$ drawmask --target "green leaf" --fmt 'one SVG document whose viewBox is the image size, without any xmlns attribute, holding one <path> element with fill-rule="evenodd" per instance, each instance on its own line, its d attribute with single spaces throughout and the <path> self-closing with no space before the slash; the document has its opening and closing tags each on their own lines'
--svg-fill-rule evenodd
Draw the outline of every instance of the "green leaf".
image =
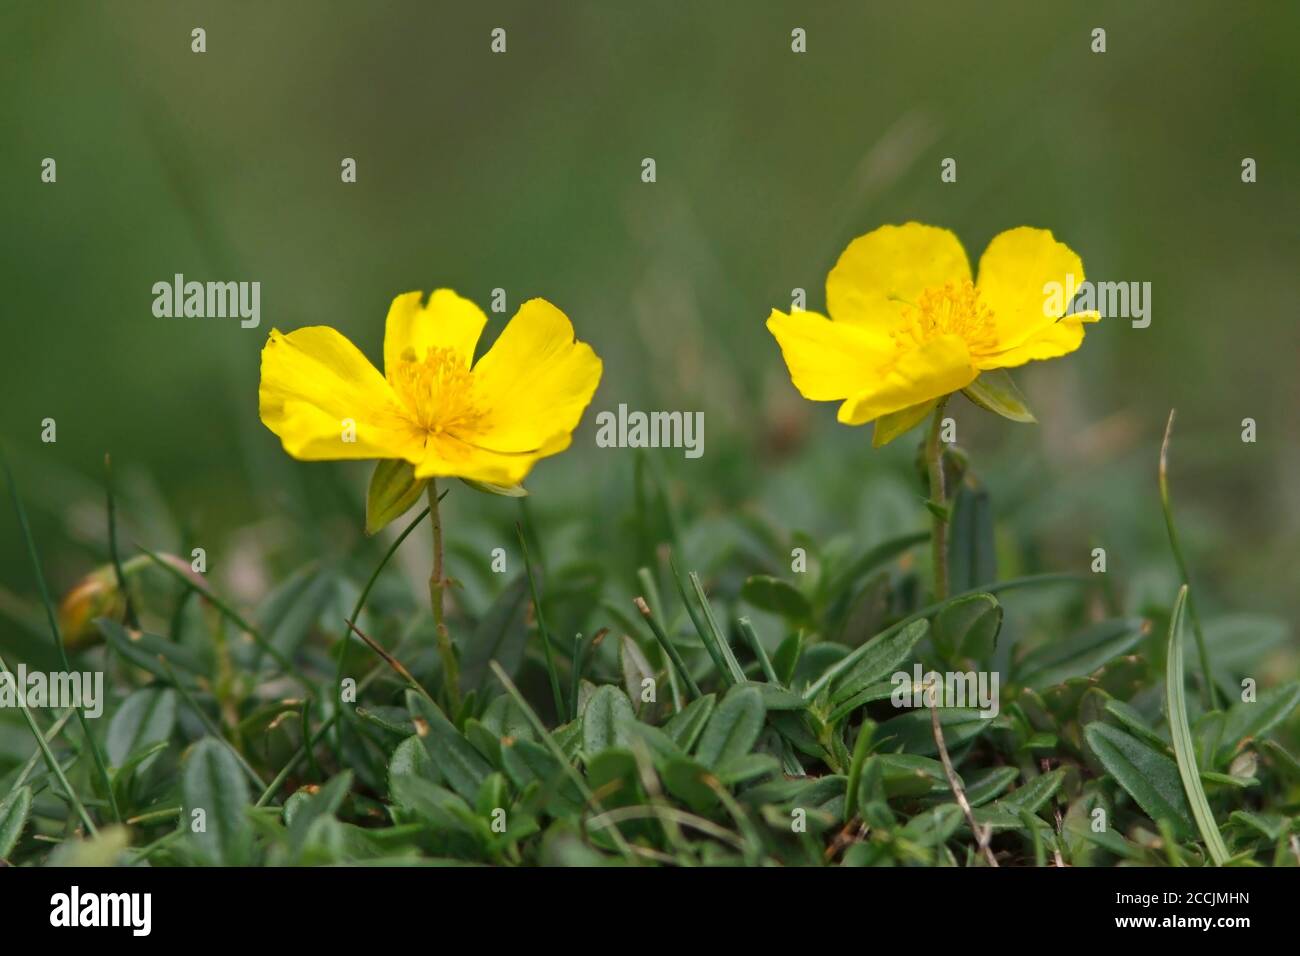
<svg viewBox="0 0 1300 956">
<path fill-rule="evenodd" d="M 766 711 L 806 710 L 810 704 L 802 696 L 787 689 L 769 683 L 753 681 L 744 681 L 736 686 L 752 688 L 761 694 Z"/>
<path fill-rule="evenodd" d="M 1241 701 L 1231 707 L 1227 713 L 1222 734 L 1222 745 L 1215 759 L 1225 764 L 1244 743 L 1261 737 L 1290 716 L 1300 705 L 1300 682 L 1293 682 L 1282 686 L 1261 692 L 1255 701 Z"/>
<path fill-rule="evenodd" d="M 846 824 L 859 813 L 859 789 L 863 768 L 870 754 L 870 748 L 874 734 L 874 724 L 868 720 L 859 728 L 852 753 L 847 778 L 845 804 L 842 820 Z"/>
<path fill-rule="evenodd" d="M 1158 749 L 1162 750 L 1168 747 L 1168 742 L 1163 740 L 1160 736 L 1134 708 L 1123 702 L 1112 698 L 1105 701 L 1105 710 L 1128 729 Z"/>
<path fill-rule="evenodd" d="M 717 777 L 725 786 L 734 787 L 754 780 L 758 778 L 775 774 L 781 770 L 780 761 L 770 754 L 762 753 L 750 753 L 729 760 L 718 766 L 715 771 Z"/>
<path fill-rule="evenodd" d="M 1004 766 L 990 768 L 972 775 L 965 789 L 967 798 L 972 807 L 978 807 L 998 797 L 1015 781 L 1020 774 L 1019 768 Z"/>
<path fill-rule="evenodd" d="M 520 498 L 528 495 L 528 491 L 521 485 L 507 486 L 464 478 L 459 479 L 469 487 L 482 493 L 513 498 Z"/>
<path fill-rule="evenodd" d="M 518 739 L 508 746 L 502 746 L 502 763 L 507 775 L 515 786 L 521 790 L 535 782 L 551 793 L 546 803 L 548 811 L 556 817 L 579 812 L 583 805 L 583 796 L 573 781 L 567 775 L 562 764 L 545 746 L 532 740 Z"/>
<path fill-rule="evenodd" d="M 509 791 L 506 776 L 499 772 L 494 772 L 486 778 L 481 786 L 475 805 L 475 809 L 479 816 L 490 820 L 496 810 L 506 808 L 509 804 Z"/>
<path fill-rule="evenodd" d="M 741 598 L 756 608 L 775 614 L 792 621 L 804 621 L 810 618 L 812 613 L 812 605 L 806 596 L 793 585 L 779 578 L 766 575 L 755 575 L 748 578 L 742 587 Z"/>
<path fill-rule="evenodd" d="M 187 685 L 193 683 L 193 676 L 208 676 L 208 669 L 202 659 L 189 648 L 148 632 L 128 631 L 119 623 L 106 618 L 98 618 L 95 624 L 114 651 L 134 665 L 164 680 L 171 681 L 173 677 L 159 659 L 160 658 L 172 667 L 177 680 L 187 680 Z"/>
<path fill-rule="evenodd" d="M 928 620 L 920 619 L 894 633 L 886 632 L 870 640 L 863 646 L 857 663 L 840 677 L 833 685 L 831 700 L 832 707 L 837 707 L 876 682 L 889 678 L 894 671 L 911 656 L 913 649 L 929 632 L 930 626 Z"/>
<path fill-rule="evenodd" d="M 1240 678 L 1253 674 L 1260 661 L 1270 652 L 1289 643 L 1291 636 L 1291 627 L 1286 620 L 1268 615 L 1249 613 L 1235 613 L 1218 617 L 1205 623 L 1203 628 L 1208 652 L 1211 657 L 1213 670 L 1225 700 L 1233 700 L 1240 692 Z"/>
<path fill-rule="evenodd" d="M 510 695 L 501 695 L 494 698 L 483 713 L 481 720 L 482 725 L 499 738 L 506 737 L 521 739 L 537 740 L 537 735 L 529 720 L 528 715 Z"/>
<path fill-rule="evenodd" d="M 933 630 L 935 647 L 948 659 L 966 656 L 982 659 L 990 655 L 996 647 L 996 640 L 1002 624 L 1003 608 L 992 594 L 980 593 L 956 601 L 945 606 L 935 617 Z"/>
<path fill-rule="evenodd" d="M 869 685 L 853 696 L 833 706 L 826 722 L 833 725 L 839 723 L 853 712 L 865 704 L 891 698 L 897 690 L 905 694 L 907 700 L 912 700 L 914 682 L 909 678 L 905 684 L 892 681 L 881 681 Z"/>
<path fill-rule="evenodd" d="M 963 390 L 964 395 L 977 405 L 1010 420 L 1025 423 L 1033 423 L 1037 421 L 1029 409 L 1026 401 L 1006 369 L 995 369 L 981 372 L 977 378 Z"/>
<path fill-rule="evenodd" d="M 803 647 L 803 631 L 798 631 L 782 641 L 773 656 L 773 666 L 779 680 L 788 687 L 791 683 L 794 675 L 799 665 Z"/>
<path fill-rule="evenodd" d="M 937 760 L 922 755 L 903 753 L 881 753 L 874 755 L 881 769 L 881 778 L 886 794 L 891 798 L 917 796 L 940 792 L 949 793 L 949 785 L 942 764 Z M 877 741 L 883 739 L 879 731 L 876 736 Z"/>
<path fill-rule="evenodd" d="M 947 841 L 960 827 L 964 819 L 964 811 L 957 804 L 941 804 L 915 816 L 902 828 L 901 835 L 906 839 L 925 847 L 937 847 Z"/>
<path fill-rule="evenodd" d="M 428 483 L 428 479 L 416 479 L 414 472 L 414 465 L 404 460 L 378 460 L 371 476 L 367 493 L 365 531 L 367 535 L 374 535 L 410 509 L 422 496 Z"/>
<path fill-rule="evenodd" d="M 635 712 L 629 699 L 619 688 L 612 685 L 603 685 L 595 692 L 585 706 L 582 716 L 582 749 L 587 758 L 592 758 L 608 747 L 625 746 L 629 741 L 624 722 L 635 722 Z"/>
<path fill-rule="evenodd" d="M 289 826 L 289 839 L 292 850 L 297 853 L 304 844 L 311 826 L 318 818 L 334 816 L 351 788 L 353 776 L 351 770 L 345 770 L 330 780 L 297 809 Z"/>
<path fill-rule="evenodd" d="M 423 746 L 414 736 L 398 748 L 390 765 L 389 776 L 392 800 L 401 810 L 437 831 L 446 832 L 473 832 L 465 823 L 465 816 L 470 813 L 469 807 L 460 796 L 431 779 Z"/>
<path fill-rule="evenodd" d="M 646 679 L 652 682 L 651 686 L 655 686 L 655 670 L 637 644 L 631 637 L 625 634 L 620 636 L 619 647 L 619 657 L 625 690 L 630 700 L 638 703 L 638 709 L 651 710 L 655 705 L 641 701 Z"/>
<path fill-rule="evenodd" d="M 949 562 L 949 587 L 956 593 L 989 586 L 997 580 L 997 570 L 992 507 L 988 491 L 982 487 L 974 489 L 964 482 L 959 485 L 951 503 L 951 518 L 948 548 Z"/>
<path fill-rule="evenodd" d="M 256 618 L 267 641 L 283 658 L 290 659 L 338 595 L 338 580 L 334 572 L 328 569 L 309 565 L 293 574 L 266 597 L 258 608 Z M 258 648 L 253 660 L 260 661 L 262 651 Z"/>
<path fill-rule="evenodd" d="M 1230 813 L 1229 822 L 1255 831 L 1271 842 L 1277 842 L 1286 834 L 1290 826 L 1290 820 L 1284 816 L 1272 814 L 1261 815 L 1245 811 L 1237 810 Z"/>
<path fill-rule="evenodd" d="M 1179 773 L 1198 829 L 1215 864 L 1222 867 L 1229 855 L 1208 803 L 1196 765 L 1195 750 L 1188 721 L 1183 663 L 1183 629 L 1188 593 L 1187 585 L 1180 588 L 1172 613 L 1169 630 L 1166 678 L 1166 707 L 1171 736 Z"/>
<path fill-rule="evenodd" d="M 717 794 L 706 782 L 710 775 L 708 769 L 690 758 L 682 757 L 667 760 L 659 770 L 665 787 L 671 794 L 684 802 L 696 813 L 703 813 L 715 806 L 718 800 Z"/>
<path fill-rule="evenodd" d="M 1141 642 L 1149 626 L 1142 618 L 1104 620 L 1064 640 L 1050 643 L 1027 654 L 1016 667 L 1016 682 L 1032 688 L 1043 689 L 1062 683 L 1072 678 L 1089 676 L 1108 662 L 1132 651 Z"/>
<path fill-rule="evenodd" d="M 679 747 L 684 751 L 692 750 L 700 734 L 708 722 L 715 708 L 717 701 L 716 695 L 709 694 L 692 701 L 665 723 L 663 729 L 666 735 Z"/>
<path fill-rule="evenodd" d="M 642 743 L 650 756 L 657 759 L 667 759 L 684 756 L 685 753 L 663 730 L 638 721 L 634 723 L 626 725 L 626 729 L 632 739 L 632 745 L 634 752 L 638 743 Z"/>
<path fill-rule="evenodd" d="M 504 587 L 485 613 L 480 617 L 468 642 L 464 645 L 460 660 L 460 681 L 462 689 L 467 691 L 481 687 L 487 675 L 489 662 L 495 659 L 509 675 L 514 676 L 518 672 L 524 658 L 528 634 L 526 615 L 528 604 L 528 582 L 525 575 L 520 574 Z"/>
<path fill-rule="evenodd" d="M 24 785 L 8 795 L 0 805 L 0 860 L 6 859 L 14 849 L 26 824 L 32 803 L 32 790 Z"/>
<path fill-rule="evenodd" d="M 1063 767 L 1050 772 L 1041 774 L 1025 785 L 998 801 L 1003 807 L 1018 813 L 1022 811 L 1037 813 L 1060 788 L 1065 780 L 1066 771 Z"/>
<path fill-rule="evenodd" d="M 977 824 L 991 826 L 996 830 L 1023 829 L 1025 825 L 1022 814 L 1036 814 L 1054 796 L 1064 782 L 1066 772 L 1062 767 L 1038 776 L 1028 783 L 988 806 L 981 808 L 974 814 Z"/>
<path fill-rule="evenodd" d="M 885 541 L 867 550 L 842 571 L 835 573 L 825 588 L 826 597 L 837 602 L 838 615 L 843 615 L 852 596 L 853 587 L 857 581 L 911 549 L 929 540 L 929 531 L 908 533 Z"/>
<path fill-rule="evenodd" d="M 1264 740 L 1261 748 L 1274 762 L 1281 775 L 1293 781 L 1300 781 L 1300 761 L 1282 746 L 1272 740 Z"/>
<path fill-rule="evenodd" d="M 146 747 L 169 738 L 175 725 L 177 706 L 177 696 L 174 690 L 166 688 L 145 688 L 134 693 L 126 699 L 110 721 L 106 742 L 106 753 L 110 766 L 121 767 L 131 755 Z"/>
<path fill-rule="evenodd" d="M 1092 722 L 1085 727 L 1085 738 L 1088 745 L 1108 772 L 1154 821 L 1164 820 L 1174 826 L 1181 835 L 1191 835 L 1193 824 L 1175 762 L 1145 743 L 1116 728 L 1102 722 Z"/>
<path fill-rule="evenodd" d="M 636 759 L 630 750 L 620 747 L 608 747 L 586 762 L 588 787 L 600 794 L 600 801 L 606 810 L 639 802 L 640 791 Z"/>
<path fill-rule="evenodd" d="M 413 733 L 396 747 L 389 762 L 388 768 L 389 788 L 395 791 L 401 781 L 417 777 L 432 783 L 442 783 L 442 777 L 419 737 Z"/>
<path fill-rule="evenodd" d="M 902 750 L 909 754 L 922 755 L 933 755 L 939 753 L 934 738 L 929 707 L 915 709 L 884 722 L 877 730 L 876 738 L 882 746 Z M 993 723 L 993 718 L 981 718 L 979 709 L 969 708 L 940 708 L 938 714 L 946 745 L 950 751 L 978 736 Z"/>
<path fill-rule="evenodd" d="M 189 835 L 203 858 L 209 863 L 228 866 L 246 864 L 251 840 L 251 828 L 246 813 L 250 803 L 247 781 L 239 764 L 227 748 L 215 738 L 209 736 L 201 739 L 190 751 L 182 777 L 183 808 L 182 825 L 191 831 Z M 199 818 L 204 822 L 202 832 L 193 832 Z M 195 810 L 204 811 L 196 818 Z"/>
<path fill-rule="evenodd" d="M 921 423 L 931 413 L 939 399 L 935 399 L 911 406 L 907 408 L 878 417 L 874 423 L 872 445 L 876 448 L 882 447 Z"/>
<path fill-rule="evenodd" d="M 454 791 L 468 802 L 475 799 L 483 780 L 492 770 L 491 766 L 456 729 L 435 704 L 414 690 L 407 690 L 406 695 L 407 707 L 416 723 L 417 733 L 429 756 Z"/>
<path fill-rule="evenodd" d="M 749 753 L 762 730 L 766 714 L 761 694 L 753 688 L 740 686 L 729 691 L 717 708 L 700 738 L 695 757 L 706 767 L 715 767 Z"/>
</svg>

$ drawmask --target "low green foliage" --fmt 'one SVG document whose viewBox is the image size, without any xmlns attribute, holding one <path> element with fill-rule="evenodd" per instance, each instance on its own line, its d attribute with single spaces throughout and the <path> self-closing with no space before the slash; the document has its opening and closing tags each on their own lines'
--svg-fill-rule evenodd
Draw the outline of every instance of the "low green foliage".
<svg viewBox="0 0 1300 956">
<path fill-rule="evenodd" d="M 1300 787 L 1297 735 L 1300 682 L 1253 688 L 1257 662 L 1286 638 L 1286 625 L 1257 615 L 1207 615 L 1202 628 L 1207 661 L 1182 662 L 1191 607 L 1184 595 L 1121 608 L 1095 579 L 1053 573 L 998 577 L 991 494 L 967 477 L 956 496 L 950 552 L 953 596 L 933 602 L 925 584 L 926 533 L 903 530 L 862 546 L 850 539 L 821 543 L 759 523 L 739 524 L 746 548 L 710 555 L 708 521 L 679 508 L 656 469 L 638 466 L 629 538 L 636 565 L 590 560 L 532 517 L 533 497 L 509 503 L 498 540 L 520 542 L 508 573 L 477 573 L 452 536 L 448 612 L 459 660 L 459 694 L 448 695 L 428 607 L 388 562 L 424 512 L 389 545 L 292 569 L 248 609 L 160 552 L 117 563 L 133 595 L 128 608 L 97 621 L 76 665 L 108 674 L 105 719 L 84 724 L 76 710 L 31 709 L 25 749 L 0 765 L 0 857 L 19 866 L 52 863 L 184 865 L 380 863 L 702 865 L 982 865 L 988 860 L 954 791 L 959 789 L 999 865 L 1296 865 Z M 923 693 L 932 673 L 1000 676 L 992 713 L 975 700 L 943 701 L 936 718 L 953 772 L 947 771 Z M 401 504 L 370 503 L 385 522 L 400 517 Z M 1011 410 L 1015 395 L 986 395 Z"/>
</svg>

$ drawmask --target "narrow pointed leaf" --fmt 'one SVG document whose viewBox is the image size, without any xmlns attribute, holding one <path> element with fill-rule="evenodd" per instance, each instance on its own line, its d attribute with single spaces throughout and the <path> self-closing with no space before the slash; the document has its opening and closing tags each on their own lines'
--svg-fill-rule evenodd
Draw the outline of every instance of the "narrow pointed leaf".
<svg viewBox="0 0 1300 956">
<path fill-rule="evenodd" d="M 1167 715 L 1179 772 L 1198 829 L 1214 862 L 1222 867 L 1229 855 L 1208 803 L 1196 764 L 1195 747 L 1188 722 L 1183 663 L 1183 631 L 1188 593 L 1187 585 L 1182 585 L 1172 612 L 1169 632 L 1166 679 Z"/>
<path fill-rule="evenodd" d="M 1009 420 L 1025 423 L 1033 423 L 1037 420 L 1029 409 L 1026 401 L 1006 369 L 995 369 L 982 372 L 963 392 L 972 402 Z"/>
</svg>

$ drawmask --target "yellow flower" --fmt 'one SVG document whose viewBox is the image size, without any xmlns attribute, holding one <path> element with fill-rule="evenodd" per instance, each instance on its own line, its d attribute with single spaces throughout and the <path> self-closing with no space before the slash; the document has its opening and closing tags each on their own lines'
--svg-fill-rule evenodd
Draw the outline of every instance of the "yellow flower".
<svg viewBox="0 0 1300 956">
<path fill-rule="evenodd" d="M 262 352 L 259 409 L 262 422 L 280 438 L 287 453 L 302 460 L 383 459 L 409 461 L 417 478 L 455 477 L 506 487 L 518 485 L 540 458 L 564 451 L 601 378 L 602 363 L 588 344 L 575 341 L 573 326 L 563 312 L 543 299 L 525 301 L 488 352 L 474 362 L 475 347 L 487 320 L 480 308 L 450 290 L 439 289 L 423 304 L 421 291 L 395 297 L 387 315 L 382 375 L 346 337 L 328 326 L 307 327 L 285 334 L 273 329 Z"/>
<path fill-rule="evenodd" d="M 831 318 L 811 312 L 772 313 L 766 324 L 779 343 L 794 385 L 806 399 L 841 402 L 837 420 L 850 426 L 878 420 L 875 444 L 883 444 L 920 422 L 942 397 L 972 385 L 982 372 L 1019 366 L 1029 361 L 1062 356 L 1078 348 L 1084 337 L 1083 323 L 1100 319 L 1096 311 L 1062 316 L 1064 295 L 1057 293 L 1060 309 L 1053 308 L 1050 282 L 1077 289 L 1085 280 L 1081 258 L 1046 230 L 1022 227 L 1003 232 L 992 240 L 980 260 L 978 279 L 974 282 L 965 251 L 952 231 L 912 222 L 901 226 L 884 226 L 850 243 L 827 278 L 827 303 Z"/>
</svg>

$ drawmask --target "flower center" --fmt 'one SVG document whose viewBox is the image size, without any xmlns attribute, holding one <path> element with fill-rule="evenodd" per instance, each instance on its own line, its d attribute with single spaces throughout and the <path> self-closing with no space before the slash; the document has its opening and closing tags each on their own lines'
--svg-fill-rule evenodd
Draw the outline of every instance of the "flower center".
<svg viewBox="0 0 1300 956">
<path fill-rule="evenodd" d="M 909 304 L 903 311 L 904 327 L 889 334 L 899 350 L 916 348 L 942 335 L 954 335 L 964 339 L 972 353 L 991 351 L 996 348 L 996 327 L 992 311 L 979 301 L 979 291 L 969 279 L 958 283 L 950 282 L 940 286 L 929 288 L 922 292 L 915 304 Z"/>
<path fill-rule="evenodd" d="M 459 354 L 448 348 L 430 348 L 422 360 L 418 359 L 413 350 L 408 348 L 393 375 L 393 387 L 418 424 L 432 437 L 446 433 L 462 434 L 476 429 L 487 415 L 475 403 L 474 384 L 471 372 Z"/>
</svg>

